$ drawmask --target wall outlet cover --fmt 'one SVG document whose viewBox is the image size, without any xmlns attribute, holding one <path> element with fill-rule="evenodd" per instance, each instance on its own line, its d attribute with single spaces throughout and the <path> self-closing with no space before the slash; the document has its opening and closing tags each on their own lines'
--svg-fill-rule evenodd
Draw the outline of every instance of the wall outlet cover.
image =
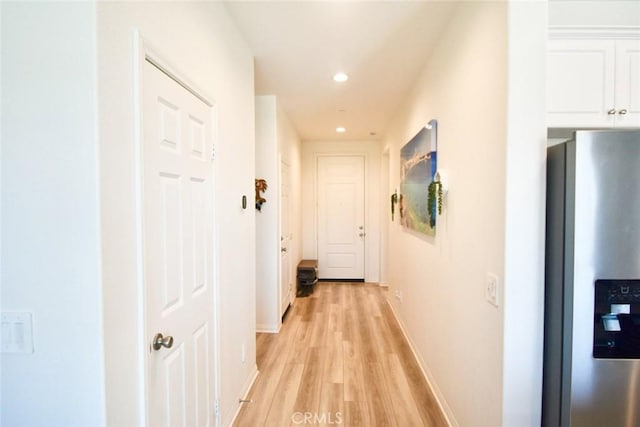
<svg viewBox="0 0 640 427">
<path fill-rule="evenodd" d="M 499 304 L 499 280 L 496 274 L 490 273 L 486 273 L 486 281 L 485 296 L 487 301 L 491 304 L 498 308 Z"/>
</svg>

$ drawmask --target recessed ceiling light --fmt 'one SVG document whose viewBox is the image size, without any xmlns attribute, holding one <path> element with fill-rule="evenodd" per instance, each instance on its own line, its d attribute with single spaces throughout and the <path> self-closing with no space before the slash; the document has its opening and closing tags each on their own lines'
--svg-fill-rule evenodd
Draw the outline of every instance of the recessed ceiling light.
<svg viewBox="0 0 640 427">
<path fill-rule="evenodd" d="M 346 73 L 342 72 L 338 72 L 333 76 L 333 80 L 337 82 L 344 82 L 348 80 L 349 78 L 349 77 Z"/>
<path fill-rule="evenodd" d="M 336 128 L 336 132 L 341 133 L 342 133 L 346 132 L 346 128 L 341 126 Z"/>
</svg>

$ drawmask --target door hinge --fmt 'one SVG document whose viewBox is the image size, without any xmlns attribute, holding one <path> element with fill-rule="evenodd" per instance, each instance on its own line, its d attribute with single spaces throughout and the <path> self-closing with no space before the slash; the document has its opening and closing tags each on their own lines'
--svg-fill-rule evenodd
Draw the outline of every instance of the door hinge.
<svg viewBox="0 0 640 427">
<path fill-rule="evenodd" d="M 219 414 L 219 409 L 220 403 L 219 399 L 216 399 L 214 403 L 214 411 L 216 416 L 220 415 Z"/>
<path fill-rule="evenodd" d="M 212 144 L 211 155 L 211 160 L 215 160 L 215 144 Z"/>
</svg>

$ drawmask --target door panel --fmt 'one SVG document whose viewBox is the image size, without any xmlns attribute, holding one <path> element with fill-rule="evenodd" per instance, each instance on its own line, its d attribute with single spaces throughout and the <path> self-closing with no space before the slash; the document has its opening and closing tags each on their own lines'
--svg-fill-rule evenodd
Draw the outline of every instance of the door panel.
<svg viewBox="0 0 640 427">
<path fill-rule="evenodd" d="M 192 248 L 194 261 L 193 266 L 194 271 L 192 285 L 192 290 L 194 294 L 200 291 L 205 291 L 207 286 L 205 266 L 207 262 L 206 257 L 207 253 L 206 248 L 206 222 L 207 188 L 206 181 L 199 179 L 191 179 L 191 191 L 192 197 L 191 210 L 192 214 L 191 223 L 192 223 L 191 236 Z"/>
<path fill-rule="evenodd" d="M 318 274 L 320 279 L 364 279 L 364 245 L 365 241 L 364 206 L 364 158 L 360 156 L 338 156 L 334 157 L 318 157 Z"/>
<path fill-rule="evenodd" d="M 214 423 L 214 406 L 211 400 L 214 384 L 212 337 L 213 331 L 213 171 L 210 156 L 212 149 L 212 112 L 210 107 L 153 65 L 145 61 L 143 81 L 143 136 L 142 159 L 143 252 L 146 317 L 145 336 L 150 345 L 157 332 L 173 338 L 173 346 L 156 350 L 150 346 L 147 357 L 148 426 L 208 426 Z"/>
<path fill-rule="evenodd" d="M 183 255 L 180 223 L 181 223 L 179 206 L 182 199 L 180 180 L 181 176 L 165 173 L 160 173 L 158 179 L 161 194 L 160 201 L 161 222 L 159 235 L 161 239 L 158 243 L 163 255 L 161 268 L 162 278 L 162 307 L 165 312 L 182 305 L 182 263 Z M 155 236 L 150 236 L 149 242 L 156 245 Z"/>
<path fill-rule="evenodd" d="M 164 359 L 163 363 L 166 392 L 166 408 L 167 414 L 165 419 L 169 422 L 171 426 L 186 426 L 186 404 L 185 400 L 187 396 L 185 372 L 184 345 L 179 345 L 175 350 L 169 353 Z"/>
<path fill-rule="evenodd" d="M 607 114 L 608 110 L 615 108 L 614 96 L 615 46 L 611 40 L 550 40 L 548 48 L 547 73 L 547 110 L 548 126 L 553 127 L 573 127 L 577 125 L 587 123 L 591 126 L 609 127 L 614 125 L 615 116 Z"/>
<path fill-rule="evenodd" d="M 209 365 L 209 329 L 206 323 L 197 329 L 193 335 L 194 355 L 193 365 L 195 369 L 194 376 L 196 380 L 195 391 L 195 405 L 196 421 L 195 425 L 200 426 L 211 424 L 208 421 L 209 415 L 210 403 L 209 385 L 207 380 L 210 376 Z"/>
</svg>

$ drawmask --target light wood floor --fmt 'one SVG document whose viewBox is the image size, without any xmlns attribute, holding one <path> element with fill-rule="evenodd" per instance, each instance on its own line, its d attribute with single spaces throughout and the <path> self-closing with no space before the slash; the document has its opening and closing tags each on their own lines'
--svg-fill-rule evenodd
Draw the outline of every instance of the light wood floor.
<svg viewBox="0 0 640 427">
<path fill-rule="evenodd" d="M 248 396 L 252 403 L 244 403 L 234 425 L 238 427 L 266 426 L 271 427 L 306 425 L 383 426 L 446 426 L 446 422 L 434 399 L 411 351 L 384 297 L 385 291 L 376 285 L 357 283 L 319 283 L 312 296 L 297 299 L 287 316 L 279 334 L 257 334 L 257 362 L 260 373 Z"/>
</svg>

